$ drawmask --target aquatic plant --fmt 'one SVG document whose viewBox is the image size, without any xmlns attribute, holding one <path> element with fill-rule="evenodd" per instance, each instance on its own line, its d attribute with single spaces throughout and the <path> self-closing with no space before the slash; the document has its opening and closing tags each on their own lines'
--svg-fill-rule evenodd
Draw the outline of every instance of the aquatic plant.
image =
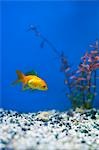
<svg viewBox="0 0 99 150">
<path fill-rule="evenodd" d="M 59 52 L 51 42 L 38 31 L 37 27 L 31 25 L 28 30 L 28 31 L 32 31 L 36 34 L 34 35 L 38 37 L 42 40 L 41 41 L 40 47 L 43 48 L 45 44 L 48 44 L 58 57 L 61 63 L 61 71 L 64 73 L 65 77 L 64 83 L 68 89 L 68 93 L 66 93 L 66 95 L 70 100 L 74 109 L 77 107 L 84 108 L 82 109 L 87 109 L 92 108 L 93 102 L 97 93 L 96 92 L 96 88 L 97 84 L 96 79 L 98 78 L 97 75 L 97 71 L 99 68 L 99 43 L 97 39 L 94 45 L 90 45 L 91 49 L 89 52 L 87 50 L 86 52 L 83 56 L 82 58 L 81 56 L 81 61 L 76 70 L 72 71 L 72 69 L 69 63 L 68 62 L 67 58 L 65 56 L 64 52 Z"/>
<path fill-rule="evenodd" d="M 96 79 L 98 78 L 97 75 L 97 71 L 99 68 L 99 45 L 98 40 L 97 40 L 94 45 L 90 45 L 91 48 L 92 46 L 92 50 L 88 52 L 85 53 L 83 57 L 81 57 L 81 61 L 77 69 L 73 72 L 72 72 L 70 67 L 66 66 L 66 64 L 62 61 L 63 71 L 65 75 L 65 83 L 68 87 L 69 89 L 69 93 L 66 94 L 71 101 L 73 108 L 80 107 L 87 109 L 92 108 L 93 102 L 94 99 L 97 93 L 96 92 Z"/>
</svg>

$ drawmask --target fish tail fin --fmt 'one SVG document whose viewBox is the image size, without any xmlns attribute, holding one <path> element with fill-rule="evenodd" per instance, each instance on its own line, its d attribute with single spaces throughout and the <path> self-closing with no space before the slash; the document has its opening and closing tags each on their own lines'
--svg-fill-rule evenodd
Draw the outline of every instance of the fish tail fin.
<svg viewBox="0 0 99 150">
<path fill-rule="evenodd" d="M 22 82 L 18 79 L 12 82 L 12 84 L 13 86 L 20 82 Z"/>
<path fill-rule="evenodd" d="M 18 80 L 23 80 L 25 76 L 21 71 L 17 70 L 16 71 L 18 78 Z"/>
<path fill-rule="evenodd" d="M 23 81 L 25 76 L 21 71 L 17 70 L 16 72 L 18 77 L 18 79 L 13 82 L 12 81 L 12 85 L 15 85 L 20 82 Z"/>
</svg>

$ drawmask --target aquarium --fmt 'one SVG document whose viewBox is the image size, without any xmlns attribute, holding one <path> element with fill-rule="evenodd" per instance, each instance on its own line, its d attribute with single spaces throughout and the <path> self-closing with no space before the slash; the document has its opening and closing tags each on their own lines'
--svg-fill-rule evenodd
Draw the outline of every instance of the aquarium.
<svg viewBox="0 0 99 150">
<path fill-rule="evenodd" d="M 0 17 L 1 20 L 0 25 L 0 40 L 1 44 L 0 53 L 1 58 L 0 67 L 0 134 L 0 149 L 3 150 L 85 150 L 99 150 L 99 75 L 99 1 L 58 1 L 54 0 L 50 1 L 20 1 L 0 0 L 0 6 L 1 10 Z"/>
</svg>

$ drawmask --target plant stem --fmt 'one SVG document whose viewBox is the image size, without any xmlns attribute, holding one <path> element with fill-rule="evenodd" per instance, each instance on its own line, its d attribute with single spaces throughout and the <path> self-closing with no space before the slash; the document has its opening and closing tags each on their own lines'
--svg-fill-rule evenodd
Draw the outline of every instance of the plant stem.
<svg viewBox="0 0 99 150">
<path fill-rule="evenodd" d="M 96 89 L 96 69 L 94 72 L 94 87 L 95 85 L 94 89 L 93 93 L 94 91 L 94 96 L 92 102 L 92 104 L 95 97 Z"/>
<path fill-rule="evenodd" d="M 31 26 L 28 31 L 33 31 L 34 32 L 36 36 L 40 37 L 42 41 L 47 43 L 52 49 L 55 53 L 55 55 L 56 53 L 58 57 L 60 57 L 60 53 L 59 52 L 52 43 L 53 42 L 51 42 L 45 37 L 37 30 L 37 27 L 33 26 Z"/>
</svg>

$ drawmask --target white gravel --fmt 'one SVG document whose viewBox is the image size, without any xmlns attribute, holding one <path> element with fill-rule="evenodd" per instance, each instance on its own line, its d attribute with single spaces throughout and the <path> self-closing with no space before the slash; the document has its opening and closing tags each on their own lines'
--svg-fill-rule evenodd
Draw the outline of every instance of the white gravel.
<svg viewBox="0 0 99 150">
<path fill-rule="evenodd" d="M 0 109 L 0 150 L 99 150 L 99 110 L 94 109 L 82 112 L 74 111 L 71 110 L 67 112 L 59 112 L 54 110 L 35 113 L 20 113 L 13 111 Z"/>
</svg>

